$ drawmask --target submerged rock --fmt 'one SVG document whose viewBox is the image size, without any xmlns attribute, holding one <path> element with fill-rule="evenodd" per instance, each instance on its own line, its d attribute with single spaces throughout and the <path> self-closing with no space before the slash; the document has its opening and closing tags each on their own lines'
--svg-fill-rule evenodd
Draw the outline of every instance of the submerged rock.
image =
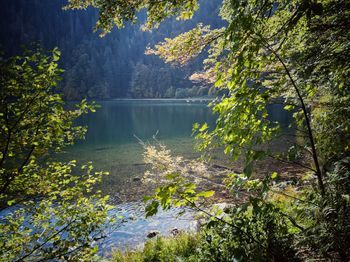
<svg viewBox="0 0 350 262">
<path fill-rule="evenodd" d="M 173 228 L 170 232 L 173 236 L 177 236 L 180 232 L 180 230 L 176 228 Z"/>
<path fill-rule="evenodd" d="M 135 182 L 141 181 L 141 178 L 139 177 L 134 177 L 132 180 Z"/>
<path fill-rule="evenodd" d="M 133 166 L 145 166 L 148 164 L 144 163 L 134 163 Z"/>
<path fill-rule="evenodd" d="M 157 231 L 152 231 L 147 234 L 147 238 L 153 238 L 159 234 L 161 232 Z"/>
</svg>

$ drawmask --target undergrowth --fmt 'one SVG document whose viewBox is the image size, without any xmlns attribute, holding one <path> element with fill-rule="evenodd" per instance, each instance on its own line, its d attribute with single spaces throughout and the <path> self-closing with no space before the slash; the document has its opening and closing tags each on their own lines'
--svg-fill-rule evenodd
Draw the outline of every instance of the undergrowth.
<svg viewBox="0 0 350 262">
<path fill-rule="evenodd" d="M 142 261 L 149 262 L 166 261 L 170 262 L 181 261 L 197 261 L 197 256 L 199 244 L 199 235 L 194 233 L 181 233 L 175 237 L 158 237 L 155 239 L 150 240 L 146 242 L 144 248 L 138 250 L 114 251 L 112 258 L 112 261 L 119 262 L 137 262 Z"/>
</svg>

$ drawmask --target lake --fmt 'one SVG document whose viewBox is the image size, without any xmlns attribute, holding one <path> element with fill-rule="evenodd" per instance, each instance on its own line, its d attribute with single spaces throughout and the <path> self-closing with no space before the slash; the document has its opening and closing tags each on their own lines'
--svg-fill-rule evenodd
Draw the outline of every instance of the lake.
<svg viewBox="0 0 350 262">
<path fill-rule="evenodd" d="M 89 161 L 93 162 L 94 167 L 98 170 L 108 171 L 110 174 L 104 178 L 101 188 L 104 194 L 110 194 L 112 203 L 117 207 L 111 212 L 123 215 L 128 221 L 112 231 L 100 245 L 103 253 L 107 253 L 114 247 L 122 248 L 133 247 L 144 242 L 149 231 L 158 231 L 164 235 L 169 234 L 171 229 L 176 228 L 180 230 L 192 230 L 197 226 L 190 212 L 186 212 L 185 216 L 178 218 L 178 210 L 162 211 L 150 219 L 144 219 L 143 203 L 139 201 L 145 195 L 150 193 L 136 177 L 141 178 L 146 167 L 143 163 L 143 148 L 138 139 L 155 143 L 154 135 L 158 141 L 164 144 L 175 153 L 190 158 L 198 157 L 199 153 L 193 150 L 194 140 L 192 136 L 192 127 L 195 122 L 202 123 L 206 122 L 213 127 L 216 118 L 208 107 L 208 101 L 164 100 L 115 100 L 113 101 L 101 101 L 97 102 L 101 107 L 94 113 L 86 115 L 79 119 L 78 124 L 88 126 L 88 131 L 85 140 L 79 141 L 73 146 L 67 149 L 62 156 L 63 160 L 75 159 L 81 165 Z"/>
<path fill-rule="evenodd" d="M 143 161 L 143 148 L 138 139 L 145 142 L 158 143 L 153 139 L 154 135 L 158 141 L 166 145 L 174 155 L 181 155 L 191 160 L 201 155 L 193 149 L 195 140 L 192 136 L 192 127 L 195 122 L 202 124 L 207 122 L 210 127 L 215 127 L 216 117 L 208 106 L 209 101 L 199 100 L 171 100 L 163 99 L 137 100 L 125 99 L 123 100 L 99 101 L 100 108 L 94 113 L 87 114 L 78 120 L 78 124 L 88 126 L 88 131 L 85 139 L 66 149 L 64 153 L 59 155 L 61 159 L 66 161 L 75 159 L 81 166 L 91 160 L 96 170 L 108 171 L 110 174 L 104 178 L 103 183 L 99 187 L 104 194 L 110 195 L 113 203 L 136 201 L 140 200 L 149 190 L 141 183 L 140 179 L 147 168 Z M 287 126 L 291 121 L 291 114 L 283 110 L 282 104 L 269 105 L 270 120 L 279 121 L 282 126 Z M 287 144 L 283 141 L 276 146 L 280 149 Z M 224 155 L 220 152 L 216 159 L 222 159 Z"/>
<path fill-rule="evenodd" d="M 193 123 L 207 123 L 213 127 L 216 119 L 208 105 L 208 101 L 166 100 L 114 100 L 97 102 L 101 107 L 94 113 L 89 114 L 79 119 L 78 124 L 89 126 L 85 141 L 79 141 L 62 155 L 63 160 L 76 159 L 81 165 L 89 161 L 93 162 L 94 167 L 98 170 L 108 171 L 110 175 L 105 177 L 100 187 L 104 194 L 110 194 L 112 203 L 118 204 L 113 212 L 123 214 L 126 218 L 133 217 L 128 221 L 109 234 L 107 238 L 101 245 L 103 252 L 109 252 L 114 245 L 119 248 L 132 247 L 145 241 L 147 232 L 154 230 L 160 231 L 164 235 L 168 234 L 172 228 L 187 230 L 193 230 L 194 226 L 192 214 L 187 212 L 185 217 L 178 219 L 176 210 L 161 212 L 151 219 L 144 219 L 142 196 L 151 193 L 140 181 L 146 167 L 143 163 L 143 148 L 138 139 L 155 143 L 154 137 L 169 148 L 174 154 L 183 156 L 187 158 L 196 158 L 200 154 L 193 149 L 194 140 L 191 135 Z M 272 120 L 277 120 L 284 124 L 290 123 L 291 116 L 283 110 L 281 105 L 274 105 L 269 108 Z"/>
<path fill-rule="evenodd" d="M 112 195 L 123 195 L 123 191 L 127 188 L 132 190 L 140 187 L 139 183 L 133 181 L 133 178 L 142 176 L 145 168 L 142 155 L 143 149 L 135 135 L 144 142 L 149 141 L 155 144 L 154 135 L 158 141 L 164 144 L 176 154 L 184 155 L 185 157 L 192 158 L 199 156 L 199 153 L 193 150 L 194 140 L 192 136 L 192 127 L 195 122 L 202 123 L 206 122 L 213 127 L 216 118 L 208 107 L 208 101 L 200 101 L 188 102 L 185 100 L 116 100 L 114 101 L 101 101 L 97 103 L 101 106 L 95 113 L 88 114 L 78 120 L 78 124 L 87 125 L 88 129 L 85 140 L 79 141 L 73 146 L 67 149 L 63 156 L 64 160 L 75 159 L 82 164 L 88 161 L 92 161 L 95 168 L 99 170 L 107 171 L 111 174 L 105 178 L 102 187 L 104 193 Z"/>
</svg>

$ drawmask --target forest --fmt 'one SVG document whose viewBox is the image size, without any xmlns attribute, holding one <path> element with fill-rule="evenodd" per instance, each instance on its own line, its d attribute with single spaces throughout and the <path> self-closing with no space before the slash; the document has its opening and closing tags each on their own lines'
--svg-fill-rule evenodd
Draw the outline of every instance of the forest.
<svg viewBox="0 0 350 262">
<path fill-rule="evenodd" d="M 161 0 L 67 0 L 57 1 L 19 0 L 2 2 L 1 17 L 0 96 L 0 261 L 314 261 L 350 261 L 350 4 L 349 0 Z"/>
<path fill-rule="evenodd" d="M 193 21 L 180 23 L 174 19 L 168 21 L 153 33 L 141 31 L 142 22 L 135 25 L 129 24 L 120 31 L 115 31 L 103 38 L 92 31 L 93 27 L 98 15 L 94 10 L 88 10 L 88 14 L 77 12 L 67 12 L 61 9 L 65 4 L 64 0 L 43 1 L 28 0 L 13 1 L 7 0 L 1 2 L 1 29 L 0 36 L 3 47 L 7 54 L 18 54 L 22 45 L 38 42 L 46 49 L 57 47 L 61 50 L 62 54 L 59 64 L 66 71 L 60 84 L 65 98 L 71 100 L 77 100 L 85 98 L 101 99 L 118 98 L 175 98 L 176 90 L 179 88 L 177 98 L 207 96 L 210 87 L 202 84 L 193 82 L 188 79 L 194 69 L 199 68 L 200 59 L 182 68 L 179 68 L 164 64 L 157 56 L 148 56 L 144 54 L 147 47 L 151 46 L 166 37 L 172 37 L 187 30 L 197 23 L 209 23 L 216 28 L 222 24 L 221 19 L 208 19 L 207 13 L 218 13 L 218 1 L 211 1 L 204 4 L 203 11 L 197 14 Z M 141 21 L 145 14 L 139 14 Z"/>
</svg>

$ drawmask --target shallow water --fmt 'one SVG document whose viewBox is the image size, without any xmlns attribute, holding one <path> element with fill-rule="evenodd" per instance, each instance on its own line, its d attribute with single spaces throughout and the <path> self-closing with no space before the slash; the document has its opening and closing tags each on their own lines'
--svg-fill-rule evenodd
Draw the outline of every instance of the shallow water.
<svg viewBox="0 0 350 262">
<path fill-rule="evenodd" d="M 156 232 L 164 236 L 172 235 L 172 230 L 175 229 L 179 231 L 195 231 L 197 227 L 197 221 L 194 219 L 195 213 L 189 210 L 185 210 L 186 212 L 181 215 L 178 214 L 184 209 L 173 209 L 165 211 L 161 210 L 155 215 L 146 219 L 145 216 L 143 203 L 139 202 L 129 202 L 131 203 L 118 204 L 112 212 L 122 216 L 126 221 L 115 228 L 111 229 L 107 237 L 99 244 L 101 252 L 104 256 L 109 256 L 112 250 L 117 248 L 124 250 L 124 249 L 142 247 L 147 240 L 148 233 L 152 232 Z"/>
</svg>

